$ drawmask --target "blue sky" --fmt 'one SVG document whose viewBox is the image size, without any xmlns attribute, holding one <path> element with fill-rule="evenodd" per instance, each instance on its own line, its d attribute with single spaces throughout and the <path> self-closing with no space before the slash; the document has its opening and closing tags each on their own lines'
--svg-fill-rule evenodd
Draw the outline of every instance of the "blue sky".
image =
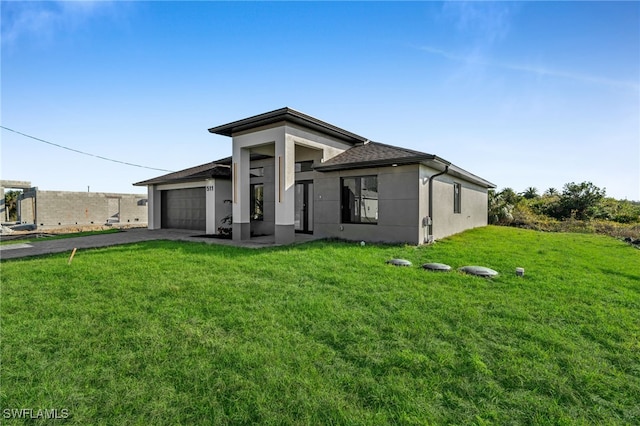
<svg viewBox="0 0 640 426">
<path fill-rule="evenodd" d="M 4 127 L 91 154 L 173 172 L 231 155 L 231 139 L 206 132 L 211 127 L 287 106 L 376 141 L 435 154 L 490 181 L 521 192 L 531 185 L 541 191 L 570 182 L 591 181 L 613 197 L 640 200 L 640 2 L 275 2 L 2 2 L 1 122 Z M 130 184 L 166 173 L 110 162 L 54 147 L 2 129 L 1 179 L 28 180 L 43 190 L 145 192 Z"/>
</svg>

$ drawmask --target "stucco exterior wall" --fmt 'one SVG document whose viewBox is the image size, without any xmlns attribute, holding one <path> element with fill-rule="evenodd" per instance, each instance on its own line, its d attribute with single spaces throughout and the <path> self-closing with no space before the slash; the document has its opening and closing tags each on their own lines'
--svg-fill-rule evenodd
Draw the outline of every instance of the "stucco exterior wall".
<svg viewBox="0 0 640 426">
<path fill-rule="evenodd" d="M 328 160 L 350 148 L 352 145 L 346 143 L 338 140 L 333 139 L 319 133 L 288 123 L 285 127 L 285 135 L 296 144 L 318 150 L 321 154 L 318 159 L 320 162 Z M 303 161 L 307 159 L 302 156 L 299 158 L 296 152 L 296 161 Z M 317 157 L 312 155 L 313 159 Z"/>
<path fill-rule="evenodd" d="M 351 240 L 358 240 L 388 242 L 405 242 L 411 244 L 422 244 L 428 241 L 428 228 L 426 219 L 429 215 L 429 177 L 441 171 L 421 165 L 409 165 L 396 167 L 372 168 L 346 171 L 315 174 L 314 215 L 315 222 L 314 235 L 320 238 L 341 238 Z M 473 228 L 487 225 L 487 189 L 458 178 L 444 175 L 433 178 L 433 200 L 432 231 L 434 239 L 440 239 Z M 344 177 L 378 175 L 378 224 L 341 224 L 340 178 Z M 454 213 L 454 182 L 461 184 L 461 213 Z"/>
<path fill-rule="evenodd" d="M 79 192 L 53 191 L 45 191 L 35 190 L 24 194 L 20 204 L 21 222 L 26 223 L 35 223 L 39 229 L 55 228 L 63 226 L 102 225 L 107 223 L 132 224 L 147 224 L 147 195 L 127 194 Z"/>
<path fill-rule="evenodd" d="M 440 172 L 440 171 L 423 165 L 419 165 L 419 186 L 419 215 L 421 222 L 421 227 L 420 244 L 427 243 L 429 242 L 429 231 L 430 229 L 426 221 L 429 217 L 429 181 L 430 177 Z"/>
<path fill-rule="evenodd" d="M 487 208 L 488 210 L 488 200 L 487 189 L 463 180 L 447 175 L 442 175 L 434 179 L 433 188 L 434 193 L 433 206 L 433 234 L 435 239 L 438 239 L 464 231 L 464 230 L 487 225 L 488 221 Z M 454 183 L 461 183 L 461 213 L 454 213 L 454 191 L 453 187 Z"/>
<path fill-rule="evenodd" d="M 150 185 L 147 187 L 148 193 L 148 229 L 161 229 L 161 192 L 158 188 L 158 185 Z"/>
<path fill-rule="evenodd" d="M 294 241 L 295 213 L 294 209 L 295 197 L 295 183 L 298 178 L 295 172 L 295 162 L 309 158 L 317 162 L 325 161 L 349 148 L 350 144 L 290 123 L 281 122 L 244 132 L 235 133 L 232 140 L 233 148 L 232 190 L 233 196 L 233 239 L 238 240 L 248 239 L 252 235 L 275 235 L 276 242 L 285 244 Z M 265 214 L 269 213 L 260 224 L 250 219 L 250 184 L 254 183 L 249 174 L 249 168 L 256 167 L 256 163 L 249 160 L 252 153 L 273 156 L 273 180 L 269 182 L 265 181 L 265 201 L 270 202 L 274 200 L 273 232 L 271 228 L 270 205 L 265 206 Z"/>
<path fill-rule="evenodd" d="M 362 240 L 374 242 L 406 242 L 412 244 L 420 244 L 422 229 L 420 214 L 420 190 L 419 167 L 415 165 L 405 166 L 363 169 L 322 173 L 316 173 L 315 180 L 314 207 L 314 218 L 315 222 L 314 235 L 320 238 L 341 238 L 351 240 Z M 341 188 L 340 179 L 344 177 L 378 175 L 378 224 L 359 224 L 341 223 Z"/>
<path fill-rule="evenodd" d="M 337 238 L 360 241 L 423 244 L 429 240 L 429 228 L 425 219 L 429 216 L 429 177 L 442 171 L 416 164 L 410 165 L 329 172 L 319 172 L 315 171 L 294 173 L 295 181 L 313 181 L 313 235 L 318 238 Z M 467 229 L 487 225 L 487 189 L 458 178 L 444 174 L 433 179 L 433 200 L 432 231 L 434 239 L 440 239 Z M 341 177 L 378 176 L 378 224 L 361 224 L 341 223 Z M 264 176 L 249 178 L 249 184 L 264 184 L 263 221 L 250 220 L 250 236 L 274 235 L 276 226 L 275 219 L 275 206 L 277 202 L 276 185 L 276 164 L 274 157 L 250 161 L 250 168 L 263 167 Z M 216 234 L 222 219 L 232 212 L 232 204 L 224 201 L 233 198 L 233 188 L 230 180 L 216 179 L 215 184 L 215 206 L 213 213 L 207 206 L 207 216 L 215 214 Z M 164 185 L 149 190 L 149 194 L 158 193 L 157 197 L 148 196 L 150 209 L 160 202 L 158 189 L 173 189 L 204 186 L 207 181 Z M 303 149 L 296 153 L 296 161 L 317 160 L 317 151 Z M 461 184 L 461 213 L 454 213 L 454 193 L 453 186 L 456 182 Z"/>
</svg>

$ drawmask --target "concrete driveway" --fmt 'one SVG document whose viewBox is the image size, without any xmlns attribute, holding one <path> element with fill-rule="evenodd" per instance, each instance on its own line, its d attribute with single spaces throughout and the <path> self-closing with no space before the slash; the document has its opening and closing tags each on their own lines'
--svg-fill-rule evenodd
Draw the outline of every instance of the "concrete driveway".
<svg viewBox="0 0 640 426">
<path fill-rule="evenodd" d="M 188 230 L 179 230 L 171 229 L 151 230 L 139 228 L 126 230 L 121 232 L 62 239 L 47 241 L 45 237 L 40 241 L 19 244 L 0 245 L 0 259 L 12 259 L 56 253 L 71 252 L 74 248 L 81 249 L 104 247 L 155 240 L 172 240 L 194 242 L 203 242 L 211 244 L 230 245 L 251 248 L 259 248 L 275 246 L 273 237 L 254 238 L 240 243 L 229 240 L 213 238 L 197 237 L 203 232 Z"/>
</svg>

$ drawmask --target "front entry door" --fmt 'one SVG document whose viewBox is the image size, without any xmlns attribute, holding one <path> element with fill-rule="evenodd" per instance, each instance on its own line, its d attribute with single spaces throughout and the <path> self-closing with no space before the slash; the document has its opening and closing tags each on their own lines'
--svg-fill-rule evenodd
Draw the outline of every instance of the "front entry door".
<svg viewBox="0 0 640 426">
<path fill-rule="evenodd" d="M 313 181 L 301 181 L 295 183 L 295 207 L 294 226 L 296 232 L 307 233 L 313 233 Z"/>
</svg>

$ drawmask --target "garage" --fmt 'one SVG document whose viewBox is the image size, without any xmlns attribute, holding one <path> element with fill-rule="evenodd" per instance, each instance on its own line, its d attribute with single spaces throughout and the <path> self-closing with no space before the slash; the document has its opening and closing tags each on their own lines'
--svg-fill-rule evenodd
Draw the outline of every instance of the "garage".
<svg viewBox="0 0 640 426">
<path fill-rule="evenodd" d="M 165 190 L 161 192 L 161 218 L 162 228 L 186 229 L 206 231 L 206 194 L 204 186 L 197 188 Z"/>
</svg>

